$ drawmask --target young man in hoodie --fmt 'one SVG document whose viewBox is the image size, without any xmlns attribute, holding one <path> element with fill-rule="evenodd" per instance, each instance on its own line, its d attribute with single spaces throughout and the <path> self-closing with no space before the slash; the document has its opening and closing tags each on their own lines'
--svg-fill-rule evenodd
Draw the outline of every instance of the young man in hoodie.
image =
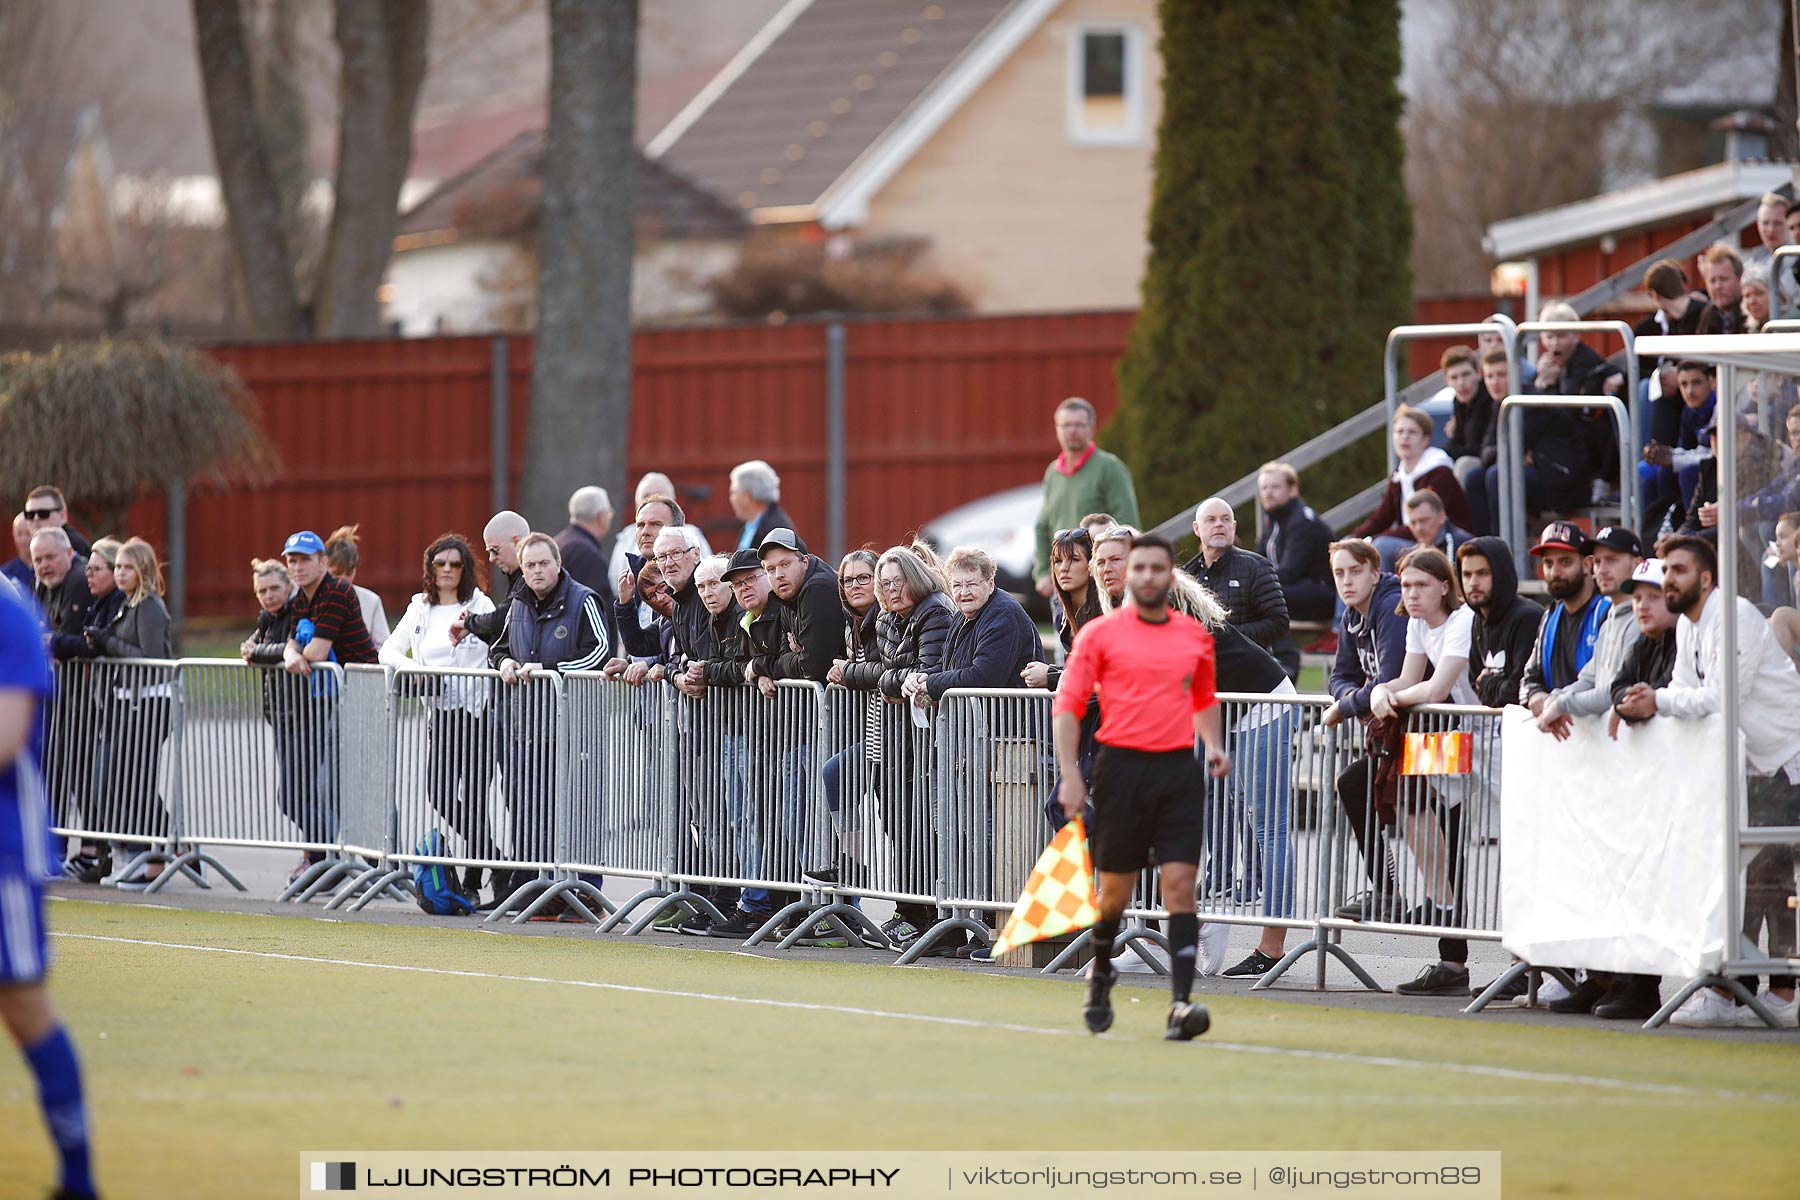
<svg viewBox="0 0 1800 1200">
<path fill-rule="evenodd" d="M 1531 554 L 1540 559 L 1542 576 L 1555 605 L 1544 615 L 1521 682 L 1519 702 L 1527 706 L 1535 717 L 1541 717 L 1555 690 L 1572 684 L 1594 654 L 1600 629 L 1612 604 L 1597 591 L 1592 575 L 1586 535 L 1570 522 L 1556 521 L 1545 527 Z"/>
<path fill-rule="evenodd" d="M 1458 576 L 1466 601 L 1479 617 L 1472 630 L 1469 669 L 1473 686 L 1482 704 L 1497 708 L 1517 703 L 1525 665 L 1530 656 L 1543 611 L 1538 604 L 1518 596 L 1518 578 L 1507 543 L 1496 537 L 1478 537 L 1459 547 L 1457 554 Z"/>
<path fill-rule="evenodd" d="M 1398 467 L 1389 480 L 1377 511 L 1351 533 L 1352 538 L 1371 538 L 1381 554 L 1383 569 L 1390 571 L 1400 555 L 1413 548 L 1414 537 L 1405 524 L 1405 505 L 1416 490 L 1430 489 L 1440 497 L 1451 522 L 1467 530 L 1474 527 L 1464 491 L 1457 480 L 1449 454 L 1431 445 L 1433 422 L 1429 414 L 1403 404 L 1396 411 L 1392 427 L 1392 440 Z"/>
<path fill-rule="evenodd" d="M 1595 588 L 1610 607 L 1596 638 L 1594 651 L 1573 682 L 1553 690 L 1538 715 L 1538 727 L 1560 740 L 1567 740 L 1575 717 L 1601 717 L 1612 708 L 1612 684 L 1641 634 L 1627 593 L 1642 553 L 1637 535 L 1627 528 L 1609 526 L 1600 530 L 1587 544 L 1593 564 L 1592 576 Z"/>
<path fill-rule="evenodd" d="M 1333 577 L 1345 609 L 1340 625 L 1337 655 L 1328 682 L 1334 702 L 1321 719 L 1327 727 L 1348 720 L 1368 720 L 1371 714 L 1371 693 L 1377 684 L 1399 677 L 1404 662 L 1407 617 L 1399 613 L 1400 580 L 1381 570 L 1381 557 L 1372 543 L 1360 538 L 1336 542 L 1329 548 Z M 1371 760 L 1360 755 L 1336 777 L 1336 791 L 1359 847 L 1370 889 L 1351 899 L 1336 914 L 1345 919 L 1366 920 L 1391 907 L 1396 910 L 1403 904 L 1385 843 L 1370 821 Z"/>
</svg>

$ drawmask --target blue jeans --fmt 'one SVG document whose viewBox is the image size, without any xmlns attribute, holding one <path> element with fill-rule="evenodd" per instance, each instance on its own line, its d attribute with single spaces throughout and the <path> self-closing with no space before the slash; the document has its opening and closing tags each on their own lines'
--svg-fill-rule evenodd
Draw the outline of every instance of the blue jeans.
<svg viewBox="0 0 1800 1200">
<path fill-rule="evenodd" d="M 722 765 L 728 778 L 727 812 L 735 853 L 732 859 L 741 878 L 751 879 L 762 877 L 762 861 L 759 808 L 749 790 L 747 776 L 748 750 L 746 740 L 742 735 L 727 735 L 720 739 Z M 765 915 L 772 910 L 767 888 L 745 887 L 740 892 L 739 905 L 747 912 Z"/>
<path fill-rule="evenodd" d="M 1298 724 L 1298 710 L 1285 704 L 1276 719 L 1229 735 L 1228 744 L 1234 767 L 1230 780 L 1230 802 L 1234 826 L 1237 811 L 1247 814 L 1252 835 L 1251 864 L 1263 872 L 1261 914 L 1274 917 L 1290 917 L 1293 911 L 1294 875 L 1290 846 L 1288 801 L 1293 737 Z"/>
</svg>

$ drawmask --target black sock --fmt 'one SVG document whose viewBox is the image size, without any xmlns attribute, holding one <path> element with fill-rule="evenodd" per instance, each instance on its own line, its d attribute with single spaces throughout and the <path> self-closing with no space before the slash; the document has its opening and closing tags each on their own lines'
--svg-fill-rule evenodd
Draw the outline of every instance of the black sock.
<svg viewBox="0 0 1800 1200">
<path fill-rule="evenodd" d="M 1102 917 L 1093 928 L 1092 938 L 1095 960 L 1095 969 L 1107 973 L 1112 973 L 1114 969 L 1112 962 L 1112 949 L 1119 932 L 1120 922 L 1118 918 L 1107 919 Z"/>
<path fill-rule="evenodd" d="M 1199 922 L 1195 913 L 1176 913 L 1169 916 L 1168 931 L 1171 949 L 1170 975 L 1173 1000 L 1178 1003 L 1188 1002 L 1195 973 Z"/>
</svg>

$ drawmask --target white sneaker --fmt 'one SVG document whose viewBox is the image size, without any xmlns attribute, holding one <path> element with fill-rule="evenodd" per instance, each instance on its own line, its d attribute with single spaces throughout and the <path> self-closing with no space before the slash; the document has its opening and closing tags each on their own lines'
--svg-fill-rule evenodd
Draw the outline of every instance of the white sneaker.
<svg viewBox="0 0 1800 1200">
<path fill-rule="evenodd" d="M 1784 1002 L 1766 990 L 1757 998 L 1776 1020 L 1779 1028 L 1795 1028 L 1800 1011 L 1800 994 Z M 1747 1006 L 1735 1006 L 1738 1016 L 1738 1025 L 1749 1028 L 1767 1028 L 1763 1021 Z"/>
<path fill-rule="evenodd" d="M 1554 1002 L 1570 996 L 1570 990 L 1556 977 L 1546 974 L 1541 978 L 1537 994 L 1538 1007 L 1545 1007 Z M 1524 1004 L 1525 998 L 1521 997 L 1519 1001 L 1520 1007 Z"/>
<path fill-rule="evenodd" d="M 1706 987 L 1695 992 L 1669 1019 L 1670 1024 L 1688 1027 L 1709 1028 L 1738 1027 L 1742 1024 L 1741 1015 L 1747 1016 L 1753 1021 L 1760 1022 L 1748 1008 L 1742 1008 L 1731 998 Z"/>
<path fill-rule="evenodd" d="M 1197 973 L 1202 976 L 1212 976 L 1218 974 L 1225 969 L 1231 930 L 1227 923 L 1207 922 L 1200 925 L 1198 942 L 1200 955 Z"/>
<path fill-rule="evenodd" d="M 1115 971 L 1119 973 L 1150 974 L 1166 974 L 1169 966 L 1167 957 L 1153 946 L 1142 942 L 1133 942 L 1112 960 Z"/>
</svg>

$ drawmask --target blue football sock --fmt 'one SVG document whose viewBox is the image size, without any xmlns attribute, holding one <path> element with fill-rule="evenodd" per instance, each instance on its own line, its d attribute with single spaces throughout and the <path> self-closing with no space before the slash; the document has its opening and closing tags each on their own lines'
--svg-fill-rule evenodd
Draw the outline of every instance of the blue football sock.
<svg viewBox="0 0 1800 1200">
<path fill-rule="evenodd" d="M 37 1080 L 40 1106 L 61 1161 L 61 1186 L 65 1191 L 80 1196 L 92 1196 L 95 1190 L 90 1170 L 87 1123 L 80 1070 L 73 1043 L 64 1029 L 58 1024 L 47 1036 L 25 1050 L 25 1056 Z"/>
</svg>

